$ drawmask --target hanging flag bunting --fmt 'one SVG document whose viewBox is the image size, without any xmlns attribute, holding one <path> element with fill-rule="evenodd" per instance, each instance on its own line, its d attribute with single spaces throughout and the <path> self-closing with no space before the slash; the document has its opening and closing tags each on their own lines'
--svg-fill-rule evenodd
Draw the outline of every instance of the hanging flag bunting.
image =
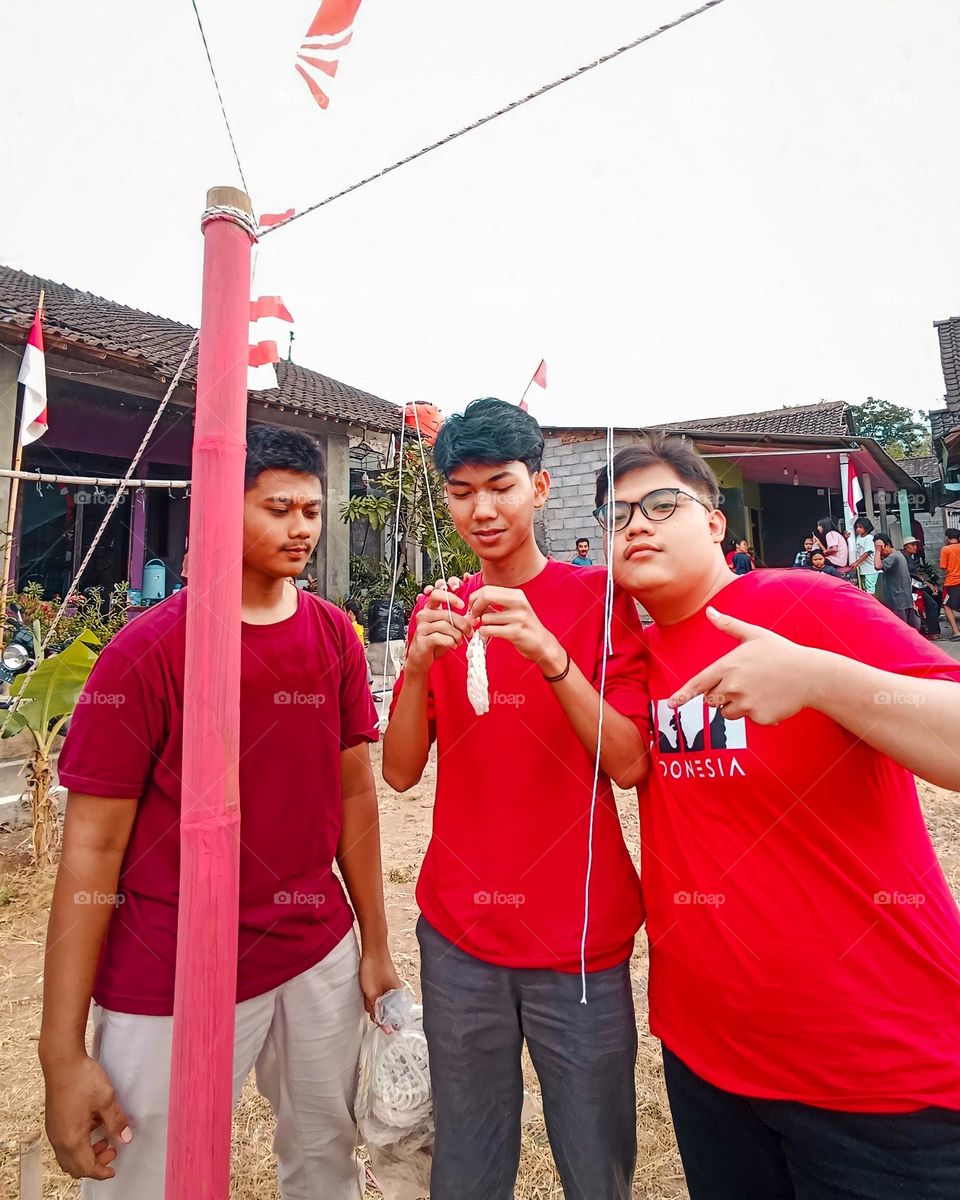
<svg viewBox="0 0 960 1200">
<path fill-rule="evenodd" d="M 361 0 L 322 0 L 297 55 L 296 69 L 306 83 L 316 103 L 324 110 L 330 105 L 326 89 L 339 68 L 340 51 L 352 41 L 354 20 Z"/>
<path fill-rule="evenodd" d="M 280 359 L 278 344 L 288 343 L 293 322 L 293 318 L 280 296 L 260 296 L 251 300 L 250 313 L 250 338 L 247 387 L 249 391 L 261 391 L 279 388 L 275 365 Z"/>
<path fill-rule="evenodd" d="M 259 221 L 259 228 L 265 228 L 270 227 L 281 223 L 294 216 L 296 212 L 295 208 L 289 208 L 281 213 L 265 213 L 260 216 Z"/>
<path fill-rule="evenodd" d="M 863 494 L 861 486 L 853 465 L 848 463 L 847 470 L 847 504 L 850 511 L 855 517 L 857 513 L 858 505 L 863 498 Z"/>
<path fill-rule="evenodd" d="M 526 401 L 527 394 L 531 386 L 534 384 L 545 390 L 547 386 L 547 367 L 545 360 L 541 359 L 539 364 L 527 385 L 519 402 L 518 407 L 523 411 L 528 412 L 529 408 Z"/>
<path fill-rule="evenodd" d="M 18 381 L 24 387 L 20 434 L 20 445 L 25 446 L 37 441 L 48 430 L 45 361 L 42 327 L 43 303 L 42 298 L 37 308 L 19 372 Z"/>
</svg>

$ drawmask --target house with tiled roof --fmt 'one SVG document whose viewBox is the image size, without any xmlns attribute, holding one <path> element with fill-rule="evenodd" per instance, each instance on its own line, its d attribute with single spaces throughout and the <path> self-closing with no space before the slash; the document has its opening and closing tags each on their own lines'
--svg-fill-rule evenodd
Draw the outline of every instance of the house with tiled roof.
<svg viewBox="0 0 960 1200">
<path fill-rule="evenodd" d="M 19 365 L 41 289 L 45 292 L 44 317 L 49 433 L 24 449 L 23 470 L 52 474 L 114 478 L 123 476 L 194 335 L 195 327 L 5 266 L 0 266 L 0 462 L 12 465 L 16 437 Z M 350 528 L 339 520 L 339 508 L 361 475 L 385 463 L 390 437 L 400 429 L 400 407 L 388 401 L 289 360 L 277 364 L 278 388 L 248 395 L 249 420 L 301 430 L 317 438 L 325 454 L 326 519 L 316 555 L 303 572 L 316 575 L 322 593 L 335 600 L 349 591 Z M 162 564 L 165 593 L 177 585 L 184 551 L 189 500 L 183 489 L 141 489 L 123 499 L 93 557 L 83 584 L 107 587 L 125 578 L 133 589 L 141 588 L 145 563 Z M 17 585 L 39 579 L 48 595 L 60 594 L 70 581 L 74 564 L 87 550 L 104 509 L 97 504 L 106 494 L 55 484 L 28 484 L 23 488 L 15 548 Z M 189 362 L 142 459 L 137 476 L 147 479 L 188 480 L 197 371 L 195 357 Z M 8 527 L 6 488 L 0 487 L 0 528 Z"/>
<path fill-rule="evenodd" d="M 816 403 L 652 425 L 646 428 L 684 435 L 709 463 L 719 480 L 730 535 L 747 538 L 761 561 L 770 566 L 788 566 L 819 518 L 831 515 L 842 527 L 845 513 L 841 471 L 851 469 L 859 478 L 864 497 L 857 510 L 898 539 L 911 524 L 913 508 L 924 503 L 924 495 L 914 478 L 873 440 L 855 433 L 850 406 L 843 402 L 822 400 Z M 593 516 L 595 478 L 605 462 L 606 429 L 595 427 L 545 427 L 545 463 L 552 476 L 550 499 L 543 513 L 537 535 L 544 549 L 559 557 L 572 558 L 577 538 L 587 537 L 597 552 L 600 547 L 599 529 Z M 637 442 L 642 430 L 619 428 L 613 432 L 616 450 Z"/>
</svg>

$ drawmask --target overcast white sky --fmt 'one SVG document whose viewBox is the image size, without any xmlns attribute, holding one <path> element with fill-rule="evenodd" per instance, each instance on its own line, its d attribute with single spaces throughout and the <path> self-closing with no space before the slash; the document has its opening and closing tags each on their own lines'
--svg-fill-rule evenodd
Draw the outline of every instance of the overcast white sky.
<svg viewBox="0 0 960 1200">
<path fill-rule="evenodd" d="M 944 389 L 932 321 L 960 313 L 960 5 L 954 0 L 727 0 L 714 10 L 264 241 L 263 280 L 277 286 L 297 318 L 297 361 L 397 402 L 423 398 L 451 411 L 479 394 L 516 399 L 541 356 L 550 364 L 550 390 L 530 398 L 543 423 L 630 425 L 830 399 L 859 403 L 869 394 L 915 408 L 939 407 Z M 3 6 L 0 159 L 6 164 L 0 261 L 136 306 L 191 322 L 198 318 L 202 242 L 197 224 L 208 186 L 239 182 L 189 0 L 47 2 Z M 695 0 L 444 0 L 364 0 L 326 113 L 315 107 L 291 63 L 319 0 L 198 0 L 257 212 L 302 206 L 697 4 Z"/>
</svg>

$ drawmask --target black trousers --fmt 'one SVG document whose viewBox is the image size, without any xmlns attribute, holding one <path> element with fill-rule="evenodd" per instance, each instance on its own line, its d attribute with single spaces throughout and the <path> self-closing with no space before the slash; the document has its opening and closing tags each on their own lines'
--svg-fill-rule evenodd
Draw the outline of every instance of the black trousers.
<svg viewBox="0 0 960 1200">
<path fill-rule="evenodd" d="M 664 1045 L 664 1070 L 672 1115 L 691 1200 L 958 1200 L 960 1196 L 960 1112 L 932 1107 L 909 1113 L 851 1113 L 822 1109 L 794 1102 L 751 1099 L 718 1089 L 699 1077 Z"/>
</svg>

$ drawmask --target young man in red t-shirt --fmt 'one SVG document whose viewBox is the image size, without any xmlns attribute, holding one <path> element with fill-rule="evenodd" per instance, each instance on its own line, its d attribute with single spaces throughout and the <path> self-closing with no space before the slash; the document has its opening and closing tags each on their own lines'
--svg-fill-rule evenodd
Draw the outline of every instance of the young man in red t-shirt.
<svg viewBox="0 0 960 1200">
<path fill-rule="evenodd" d="M 437 743 L 437 785 L 433 829 L 417 888 L 424 1022 L 429 1049 L 437 1131 L 430 1194 L 436 1200 L 511 1200 L 520 1153 L 521 1051 L 525 1040 L 540 1080 L 547 1130 L 567 1200 L 628 1200 L 636 1155 L 634 1063 L 637 1043 L 628 961 L 642 917 L 639 882 L 623 839 L 609 779 L 633 785 L 646 769 L 648 732 L 640 624 L 632 600 L 617 594 L 613 603 L 612 654 L 604 658 L 605 570 L 548 560 L 534 541 L 534 515 L 547 501 L 551 479 L 542 466 L 543 436 L 534 418 L 517 407 L 488 397 L 445 421 L 435 445 L 435 461 L 446 482 L 446 500 L 457 530 L 480 558 L 483 570 L 457 590 L 434 591 L 416 610 L 384 745 L 383 776 L 400 791 L 419 781 L 433 740 Z M 468 699 L 466 647 L 475 636 L 485 638 L 490 709 L 479 717 Z M 602 702 L 602 746 L 596 755 Z"/>
<path fill-rule="evenodd" d="M 597 513 L 603 527 L 615 530 L 614 576 L 655 619 L 647 638 L 654 758 L 640 798 L 642 876 L 650 950 L 650 1026 L 661 1040 L 672 1112 L 692 1200 L 926 1200 L 960 1196 L 960 916 L 925 829 L 912 774 L 960 790 L 960 668 L 868 595 L 817 572 L 765 571 L 736 578 L 723 561 L 724 525 L 716 479 L 684 441 L 651 433 L 615 458 L 613 491 L 604 471 L 598 480 Z"/>
<path fill-rule="evenodd" d="M 376 797 L 367 745 L 379 735 L 362 649 L 345 612 L 291 585 L 313 550 L 321 528 L 322 460 L 315 440 L 296 432 L 259 427 L 248 433 L 243 532 L 239 789 L 241 806 L 239 928 L 234 1097 L 255 1065 L 259 1088 L 275 1108 L 279 1186 L 284 1200 L 347 1200 L 358 1195 L 353 1112 L 364 1005 L 400 983 L 387 950 Z M 186 594 L 183 590 L 133 621 L 101 652 L 74 716 L 57 769 L 69 792 L 63 848 L 48 930 L 40 1055 L 46 1081 L 46 1127 L 62 1168 L 84 1181 L 83 1196 L 97 1200 L 163 1200 L 178 907 Z M 92 1057 L 86 1053 L 84 1033 L 92 995 L 94 1026 Z M 332 869 L 335 856 L 350 896 L 353 912 Z M 362 955 L 352 929 L 355 911 L 360 928 Z"/>
</svg>

